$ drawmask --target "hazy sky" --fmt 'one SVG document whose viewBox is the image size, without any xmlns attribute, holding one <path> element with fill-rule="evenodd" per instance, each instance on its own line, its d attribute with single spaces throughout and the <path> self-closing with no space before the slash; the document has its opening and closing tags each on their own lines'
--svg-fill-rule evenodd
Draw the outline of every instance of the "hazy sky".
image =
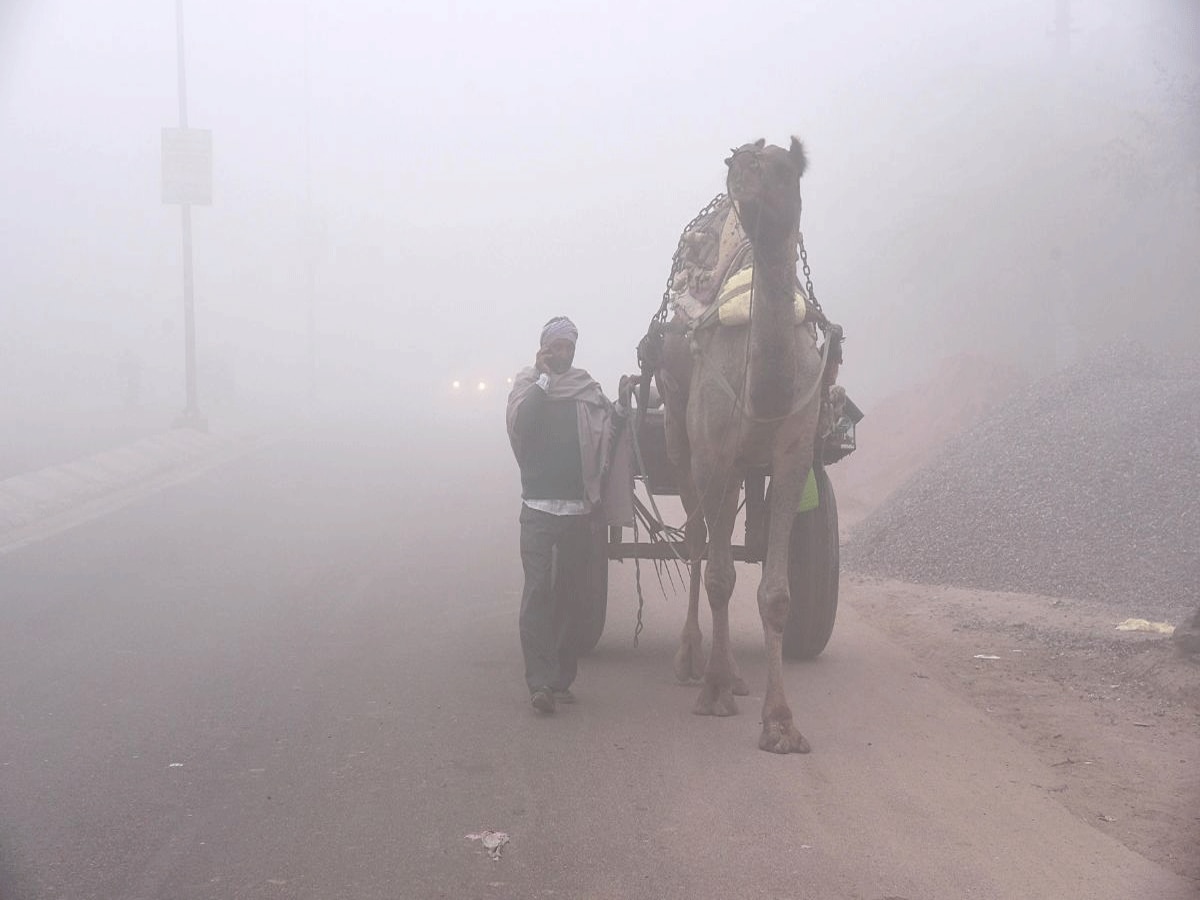
<svg viewBox="0 0 1200 900">
<path fill-rule="evenodd" d="M 1199 190 L 1196 107 L 1180 100 L 1180 86 L 1200 84 L 1200 3 L 1172 0 L 1073 0 L 1070 58 L 1055 54 L 1055 0 L 981 0 L 967 3 L 771 2 L 294 2 L 185 0 L 189 124 L 214 131 L 214 204 L 193 210 L 197 323 L 202 366 L 231 372 L 243 397 L 282 402 L 304 394 L 310 269 L 321 395 L 330 404 L 363 392 L 412 400 L 442 390 L 451 377 L 501 379 L 532 359 L 540 324 L 552 314 L 568 313 L 582 328 L 577 360 L 612 387 L 657 308 L 680 229 L 722 186 L 728 148 L 762 136 L 777 144 L 797 133 L 810 150 L 803 222 L 817 295 L 850 336 L 842 382 L 870 399 L 923 375 L 932 360 L 961 349 L 990 352 L 1027 362 L 1048 294 L 1069 295 L 1070 316 L 1146 282 L 1171 310 L 1196 297 Z M 177 124 L 175 9 L 172 0 L 0 0 L 0 370 L 10 395 L 34 383 L 62 392 L 97 388 L 127 350 L 144 360 L 149 392 L 181 403 L 182 334 L 179 209 L 160 203 L 160 128 Z M 1104 173 L 1124 167 L 1157 182 L 1126 193 Z"/>
</svg>

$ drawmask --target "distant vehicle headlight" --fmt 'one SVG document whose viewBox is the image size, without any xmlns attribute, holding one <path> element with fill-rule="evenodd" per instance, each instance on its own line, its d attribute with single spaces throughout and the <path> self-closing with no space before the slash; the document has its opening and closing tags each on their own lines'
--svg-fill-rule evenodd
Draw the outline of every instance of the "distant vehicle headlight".
<svg viewBox="0 0 1200 900">
<path fill-rule="evenodd" d="M 479 381 L 477 387 L 479 391 L 485 391 L 487 386 L 485 381 Z"/>
</svg>

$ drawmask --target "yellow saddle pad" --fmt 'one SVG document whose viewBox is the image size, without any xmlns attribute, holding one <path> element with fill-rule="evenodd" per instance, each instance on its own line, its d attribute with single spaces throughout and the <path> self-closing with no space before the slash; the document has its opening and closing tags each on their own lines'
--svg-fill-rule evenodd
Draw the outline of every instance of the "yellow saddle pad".
<svg viewBox="0 0 1200 900">
<path fill-rule="evenodd" d="M 753 270 L 752 264 L 728 276 L 717 297 L 718 311 L 718 319 L 721 325 L 737 325 L 746 324 L 750 317 L 750 305 Z M 805 320 L 806 308 L 804 293 L 797 287 L 795 294 L 796 321 L 799 325 Z"/>
</svg>

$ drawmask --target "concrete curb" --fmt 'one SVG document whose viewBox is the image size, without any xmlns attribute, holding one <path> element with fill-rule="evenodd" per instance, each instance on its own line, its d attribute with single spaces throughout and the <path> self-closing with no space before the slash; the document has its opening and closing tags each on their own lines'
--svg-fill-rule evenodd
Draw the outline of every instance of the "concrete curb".
<svg viewBox="0 0 1200 900">
<path fill-rule="evenodd" d="M 144 497 L 193 478 L 273 442 L 274 438 L 214 435 L 183 429 L 156 435 L 119 448 L 68 463 L 0 480 L 0 556 L 114 511 Z"/>
</svg>

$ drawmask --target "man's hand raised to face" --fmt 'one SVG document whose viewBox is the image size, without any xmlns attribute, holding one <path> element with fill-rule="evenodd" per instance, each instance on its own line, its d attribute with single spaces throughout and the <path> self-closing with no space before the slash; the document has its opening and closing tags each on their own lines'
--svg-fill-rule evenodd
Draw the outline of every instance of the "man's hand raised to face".
<svg viewBox="0 0 1200 900">
<path fill-rule="evenodd" d="M 575 353 L 575 346 L 573 342 L 563 339 L 554 339 L 538 352 L 535 362 L 535 367 L 539 373 L 544 373 L 550 375 L 565 373 L 571 368 Z"/>
</svg>

